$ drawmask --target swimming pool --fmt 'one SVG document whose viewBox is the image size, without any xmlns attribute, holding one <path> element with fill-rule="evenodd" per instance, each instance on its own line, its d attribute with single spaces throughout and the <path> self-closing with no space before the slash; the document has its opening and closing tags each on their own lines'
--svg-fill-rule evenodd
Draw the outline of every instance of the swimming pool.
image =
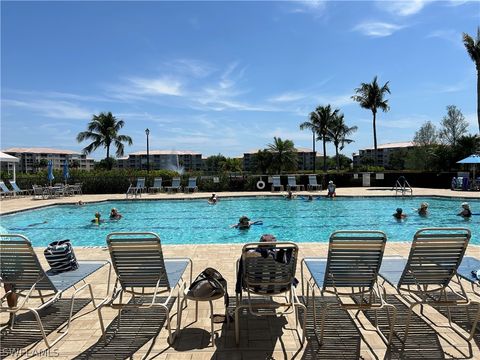
<svg viewBox="0 0 480 360">
<path fill-rule="evenodd" d="M 386 231 L 389 241 L 411 241 L 416 230 L 426 227 L 469 227 L 473 234 L 472 243 L 480 245 L 480 215 L 475 215 L 470 219 L 466 220 L 456 215 L 460 210 L 461 199 L 429 198 L 364 198 L 360 197 L 328 199 L 324 198 L 310 202 L 299 199 L 289 201 L 281 198 L 248 198 L 223 198 L 214 207 L 205 200 L 114 201 L 89 204 L 83 206 L 69 205 L 60 205 L 6 215 L 0 217 L 1 232 L 25 234 L 35 246 L 45 246 L 51 241 L 61 239 L 71 239 L 75 246 L 105 246 L 106 235 L 115 231 L 151 231 L 159 234 L 164 244 L 190 244 L 242 243 L 258 240 L 262 233 L 272 233 L 279 239 L 300 242 L 325 242 L 333 231 L 342 229 L 347 230 L 376 229 Z M 251 220 L 262 220 L 264 225 L 255 225 L 245 231 L 229 228 L 244 214 L 249 216 Z M 429 217 L 419 217 L 414 210 L 424 201 L 429 203 Z M 403 221 L 398 221 L 391 217 L 397 207 L 402 207 L 409 216 Z M 118 221 L 108 221 L 108 215 L 112 207 L 116 207 L 124 217 Z M 95 211 L 100 211 L 106 221 L 99 225 L 91 224 Z M 480 213 L 480 199 L 468 199 L 473 213 Z"/>
</svg>

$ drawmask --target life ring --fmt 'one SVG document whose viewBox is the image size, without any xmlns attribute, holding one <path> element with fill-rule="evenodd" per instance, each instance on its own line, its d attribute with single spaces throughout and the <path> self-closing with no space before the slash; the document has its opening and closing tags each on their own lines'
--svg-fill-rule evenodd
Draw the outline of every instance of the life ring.
<svg viewBox="0 0 480 360">
<path fill-rule="evenodd" d="M 257 182 L 256 185 L 257 189 L 261 190 L 265 189 L 266 184 L 265 183 L 265 182 L 261 180 Z"/>
</svg>

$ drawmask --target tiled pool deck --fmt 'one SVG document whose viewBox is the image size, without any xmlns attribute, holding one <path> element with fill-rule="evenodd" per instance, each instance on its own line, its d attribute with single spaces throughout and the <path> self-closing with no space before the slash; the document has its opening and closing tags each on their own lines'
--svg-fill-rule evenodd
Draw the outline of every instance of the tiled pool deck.
<svg viewBox="0 0 480 360">
<path fill-rule="evenodd" d="M 45 344 L 37 336 L 30 333 L 7 333 L 1 337 L 1 357 L 11 358 L 50 357 L 60 359 L 226 359 L 439 359 L 447 358 L 462 359 L 480 359 L 480 324 L 473 339 L 469 344 L 449 328 L 447 319 L 442 313 L 425 306 L 425 317 L 413 316 L 411 333 L 403 351 L 397 337 L 389 352 L 371 324 L 372 314 L 368 313 L 355 317 L 355 312 L 333 310 L 327 325 L 325 342 L 320 348 L 313 333 L 313 321 L 311 309 L 307 312 L 307 339 L 304 346 L 300 348 L 299 335 L 295 330 L 295 321 L 292 315 L 276 318 L 259 318 L 247 315 L 241 316 L 241 337 L 240 346 L 235 346 L 234 324 L 215 323 L 216 338 L 214 348 L 208 344 L 210 327 L 208 303 L 200 303 L 199 322 L 194 322 L 194 304 L 190 302 L 183 316 L 183 325 L 174 344 L 169 346 L 163 316 L 157 311 L 127 311 L 122 314 L 122 326 L 116 331 L 117 312 L 106 308 L 103 312 L 107 327 L 108 343 L 104 345 L 96 312 L 92 312 L 92 305 L 81 300 L 75 310 L 79 318 L 72 323 L 70 333 L 48 352 L 44 352 Z M 228 281 L 229 292 L 233 304 L 235 279 L 235 263 L 240 253 L 241 245 L 169 245 L 163 247 L 166 257 L 189 256 L 194 262 L 193 272 L 194 276 L 208 266 L 218 269 Z M 109 195 L 88 195 L 50 200 L 33 200 L 26 198 L 7 200 L 0 203 L 2 213 L 55 203 L 83 201 L 102 201 L 108 199 L 125 199 L 125 194 Z M 53 339 L 68 313 L 65 299 L 43 311 L 42 317 Z M 438 196 L 479 197 L 480 193 L 461 192 L 433 189 L 413 189 L 416 196 Z M 396 331 L 401 334 L 405 323 L 406 306 L 394 292 L 392 288 L 387 287 L 388 301 L 396 305 L 399 312 Z M 107 270 L 101 270 L 87 279 L 94 285 L 94 294 L 97 299 L 103 299 L 107 281 Z M 352 188 L 338 190 L 338 196 L 379 196 L 392 195 L 392 191 Z M 327 244 L 299 243 L 300 258 L 306 256 L 326 256 Z M 108 259 L 108 251 L 100 248 L 75 248 L 77 259 Z M 387 243 L 385 255 L 408 255 L 410 238 L 403 242 Z M 470 329 L 471 324 L 463 312 L 453 311 L 454 326 Z M 141 199 L 162 198 L 179 198 L 185 195 L 162 195 L 144 195 Z M 480 257 L 480 247 L 470 245 L 466 254 Z M 223 301 L 218 299 L 214 304 L 214 313 L 222 313 Z M 244 193 L 219 193 L 220 196 L 248 195 Z M 186 197 L 206 197 L 210 194 L 198 193 Z M 37 248 L 39 258 L 44 262 L 43 249 Z M 27 328 L 34 324 L 25 319 L 24 323 Z M 472 299 L 480 302 L 480 297 L 471 294 Z M 252 193 L 249 195 L 269 195 L 272 193 Z M 3 313 L 0 319 L 3 324 L 7 319 Z M 300 278 L 300 270 L 298 266 L 296 278 Z"/>
</svg>

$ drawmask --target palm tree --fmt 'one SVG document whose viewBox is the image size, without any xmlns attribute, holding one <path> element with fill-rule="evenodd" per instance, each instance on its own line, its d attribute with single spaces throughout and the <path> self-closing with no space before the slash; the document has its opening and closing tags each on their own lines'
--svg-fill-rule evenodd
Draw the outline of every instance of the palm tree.
<svg viewBox="0 0 480 360">
<path fill-rule="evenodd" d="M 77 136 L 77 141 L 80 142 L 90 139 L 94 141 L 83 149 L 83 154 L 88 154 L 96 150 L 97 148 L 102 147 L 106 148 L 106 159 L 110 159 L 110 148 L 113 144 L 116 148 L 116 156 L 120 157 L 124 155 L 124 142 L 131 146 L 133 142 L 130 136 L 124 135 L 118 135 L 118 131 L 124 126 L 124 120 L 117 120 L 115 116 L 113 116 L 111 112 L 106 113 L 102 112 L 98 115 L 93 115 L 92 119 L 87 126 L 87 131 L 80 132 Z"/>
<path fill-rule="evenodd" d="M 314 157 L 313 166 L 313 172 L 317 171 L 316 170 L 315 160 L 316 158 L 316 140 L 319 128 L 319 122 L 318 113 L 314 111 L 309 114 L 309 121 L 306 121 L 299 125 L 301 130 L 307 129 L 311 129 L 313 138 L 312 140 Z"/>
<path fill-rule="evenodd" d="M 477 29 L 477 37 L 475 41 L 472 37 L 465 33 L 463 33 L 463 42 L 465 47 L 473 62 L 475 63 L 477 71 L 477 117 L 479 128 L 479 134 L 480 132 L 480 26 Z"/>
<path fill-rule="evenodd" d="M 318 117 L 318 125 L 317 140 L 322 140 L 323 144 L 323 170 L 327 172 L 327 165 L 326 158 L 327 160 L 326 147 L 326 142 L 330 140 L 328 136 L 328 130 L 331 124 L 339 112 L 339 108 L 332 111 L 330 104 L 325 106 L 321 106 L 317 107 L 315 111 Z"/>
<path fill-rule="evenodd" d="M 361 83 L 360 87 L 355 89 L 356 95 L 352 96 L 352 99 L 360 104 L 361 107 L 367 109 L 371 110 L 373 115 L 373 126 L 374 148 L 374 164 L 378 163 L 377 162 L 377 147 L 376 124 L 376 115 L 379 108 L 381 110 L 386 113 L 389 109 L 388 100 L 385 100 L 384 97 L 386 93 L 390 94 L 390 90 L 388 86 L 388 81 L 380 88 L 377 82 L 377 77 L 376 75 L 371 83 Z"/>
<path fill-rule="evenodd" d="M 279 137 L 274 137 L 274 143 L 268 145 L 268 150 L 272 153 L 273 159 L 273 164 L 277 167 L 278 174 L 282 173 L 284 169 L 292 170 L 296 167 L 297 161 L 297 156 L 293 141 L 289 140 L 288 139 L 284 141 Z"/>
<path fill-rule="evenodd" d="M 335 147 L 336 153 L 336 168 L 338 171 L 340 167 L 339 162 L 339 149 L 342 151 L 345 145 L 355 141 L 346 137 L 358 130 L 358 126 L 349 127 L 345 124 L 344 119 L 344 115 L 340 112 L 334 119 L 331 124 L 328 130 L 328 137 L 333 143 Z"/>
</svg>

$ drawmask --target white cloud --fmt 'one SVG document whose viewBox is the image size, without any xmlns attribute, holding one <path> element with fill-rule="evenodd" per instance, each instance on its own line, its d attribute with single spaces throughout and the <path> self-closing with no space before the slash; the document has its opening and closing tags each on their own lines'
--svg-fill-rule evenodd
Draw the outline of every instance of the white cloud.
<svg viewBox="0 0 480 360">
<path fill-rule="evenodd" d="M 216 70 L 214 67 L 207 63 L 199 60 L 193 59 L 177 59 L 170 62 L 166 62 L 165 65 L 171 68 L 178 73 L 182 75 L 186 75 L 188 76 L 193 75 L 194 77 L 201 78 L 205 77 L 209 75 Z"/>
<path fill-rule="evenodd" d="M 395 32 L 405 27 L 403 26 L 389 23 L 381 22 L 365 22 L 357 25 L 353 30 L 361 33 L 364 35 L 372 37 L 384 37 L 392 35 Z"/>
<path fill-rule="evenodd" d="M 268 101 L 275 102 L 282 102 L 280 103 L 287 102 L 292 102 L 307 98 L 309 95 L 299 92 L 287 92 L 270 98 Z"/>
<path fill-rule="evenodd" d="M 2 100 L 3 106 L 9 106 L 22 108 L 31 110 L 31 111 L 46 117 L 49 117 L 59 119 L 90 119 L 94 112 L 81 107 L 70 102 L 62 101 L 40 100 L 29 100 L 28 102 L 24 101 L 6 99 Z"/>
<path fill-rule="evenodd" d="M 290 12 L 295 13 L 308 13 L 317 16 L 323 15 L 326 9 L 327 0 L 296 0 L 291 2 L 294 6 Z"/>
<path fill-rule="evenodd" d="M 414 0 L 400 1 L 392 0 L 384 1 L 386 0 L 381 0 L 376 2 L 377 6 L 382 9 L 395 15 L 406 16 L 410 16 L 418 13 L 429 3 L 434 0 Z"/>
<path fill-rule="evenodd" d="M 444 40 L 458 47 L 463 48 L 462 37 L 461 32 L 451 29 L 441 29 L 430 32 L 426 37 L 427 38 L 436 38 Z"/>
<path fill-rule="evenodd" d="M 156 95 L 166 95 L 177 96 L 181 95 L 181 83 L 179 80 L 167 77 L 162 77 L 158 78 L 133 78 L 127 79 L 133 87 L 131 91 L 135 94 Z"/>
</svg>

